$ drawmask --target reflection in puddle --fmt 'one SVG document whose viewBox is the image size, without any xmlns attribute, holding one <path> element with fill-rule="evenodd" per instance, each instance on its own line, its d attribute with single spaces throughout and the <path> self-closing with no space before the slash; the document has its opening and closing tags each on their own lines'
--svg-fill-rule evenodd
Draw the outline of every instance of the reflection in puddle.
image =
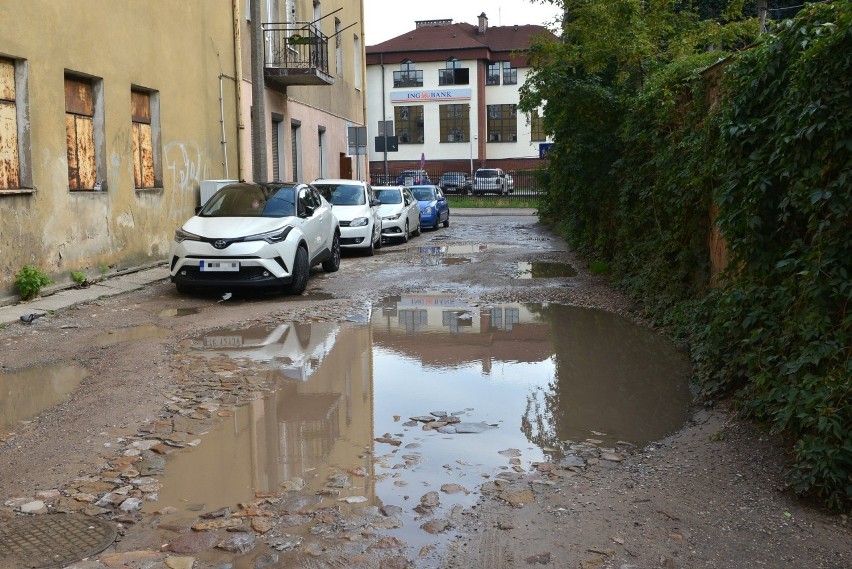
<svg viewBox="0 0 852 569">
<path fill-rule="evenodd" d="M 158 316 L 166 318 L 173 317 L 181 317 L 200 313 L 198 308 L 173 308 L 171 309 L 167 309 L 160 312 Z"/>
<path fill-rule="evenodd" d="M 305 382 L 318 367 L 334 345 L 340 324 L 332 322 L 300 323 L 283 323 L 273 327 L 220 329 L 188 341 L 187 346 L 211 355 L 222 355 L 234 359 L 244 359 L 263 364 L 261 367 L 281 377 Z"/>
<path fill-rule="evenodd" d="M 94 340 L 94 344 L 100 346 L 108 346 L 133 341 L 141 341 L 165 338 L 168 334 L 169 330 L 153 325 L 144 325 L 131 327 L 113 329 L 97 336 Z"/>
<path fill-rule="evenodd" d="M 42 366 L 9 373 L 0 373 L 0 434 L 13 430 L 18 421 L 31 419 L 41 412 L 65 401 L 87 375 L 85 368 L 75 365 L 56 364 L 54 365 Z"/>
<path fill-rule="evenodd" d="M 567 263 L 547 262 L 519 262 L 517 268 L 515 278 L 520 279 L 554 278 L 567 277 L 573 277 L 577 275 L 577 271 L 574 267 Z"/>
<path fill-rule="evenodd" d="M 332 508 L 348 515 L 365 515 L 365 506 L 399 506 L 402 527 L 382 530 L 404 541 L 415 555 L 425 545 L 445 544 L 450 538 L 424 532 L 414 508 L 428 491 L 440 492 L 440 505 L 434 516 L 445 517 L 454 506 L 475 504 L 483 477 L 530 471 L 533 462 L 560 458 L 571 443 L 593 437 L 610 446 L 621 440 L 641 445 L 675 431 L 686 420 L 689 400 L 687 360 L 660 336 L 605 311 L 563 306 L 512 304 L 480 306 L 460 302 L 450 295 L 420 294 L 394 298 L 373 310 L 369 324 L 337 323 L 284 324 L 268 328 L 222 330 L 192 339 L 186 346 L 201 353 L 224 355 L 279 377 L 276 392 L 241 407 L 202 438 L 201 446 L 169 457 L 158 501 L 144 505 L 149 512 L 171 505 L 179 510 L 162 520 L 195 519 L 194 505 L 203 504 L 205 512 L 252 501 L 257 496 L 296 488 L 302 492 L 286 494 L 284 500 L 307 500 L 312 508 Z M 408 419 L 442 411 L 458 418 L 470 433 L 436 432 Z M 316 542 L 315 522 L 309 517 L 285 531 Z M 444 493 L 440 487 L 451 482 L 472 492 Z M 506 449 L 520 449 L 518 457 L 505 455 Z"/>
<path fill-rule="evenodd" d="M 513 245 L 476 243 L 478 244 L 460 244 L 442 245 L 422 246 L 414 248 L 415 251 L 424 255 L 455 255 L 472 254 L 484 252 L 491 250 L 504 250 L 518 247 Z"/>
<path fill-rule="evenodd" d="M 471 259 L 462 257 L 445 257 L 440 259 L 440 265 L 449 265 L 466 264 L 471 262 Z"/>
</svg>

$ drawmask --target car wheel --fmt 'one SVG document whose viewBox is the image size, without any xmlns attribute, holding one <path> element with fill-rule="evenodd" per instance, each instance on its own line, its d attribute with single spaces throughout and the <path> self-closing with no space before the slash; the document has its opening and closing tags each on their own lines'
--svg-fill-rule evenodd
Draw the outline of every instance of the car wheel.
<svg viewBox="0 0 852 569">
<path fill-rule="evenodd" d="M 322 263 L 323 270 L 328 273 L 335 272 L 339 269 L 341 256 L 339 235 L 335 233 L 333 240 L 331 252 L 331 257 Z"/>
<path fill-rule="evenodd" d="M 307 250 L 303 247 L 298 247 L 293 263 L 292 279 L 286 290 L 289 294 L 298 295 L 302 293 L 306 288 L 310 269 Z"/>
<path fill-rule="evenodd" d="M 449 212 L 447 213 L 447 217 L 443 223 L 443 225 L 445 228 L 449 227 L 450 223 Z"/>
<path fill-rule="evenodd" d="M 373 239 L 372 234 L 370 237 L 370 241 L 367 247 L 364 251 L 365 256 L 373 256 L 375 253 L 375 242 Z"/>
<path fill-rule="evenodd" d="M 379 250 L 377 249 L 381 249 L 382 245 L 382 239 L 381 230 L 379 230 L 377 237 L 377 238 L 374 243 L 374 249 Z"/>
<path fill-rule="evenodd" d="M 192 289 L 191 288 L 186 286 L 186 285 L 176 283 L 176 289 L 178 293 L 182 294 L 186 294 L 190 293 Z"/>
<path fill-rule="evenodd" d="M 406 221 L 403 232 L 402 233 L 401 239 L 402 243 L 407 243 L 409 239 L 409 225 L 408 221 Z"/>
<path fill-rule="evenodd" d="M 440 215 L 438 215 L 437 214 L 435 223 L 432 228 L 432 229 L 437 231 L 439 229 L 440 225 Z"/>
<path fill-rule="evenodd" d="M 413 233 L 413 236 L 419 236 L 421 233 L 421 228 L 420 219 L 418 219 L 418 224 Z"/>
</svg>

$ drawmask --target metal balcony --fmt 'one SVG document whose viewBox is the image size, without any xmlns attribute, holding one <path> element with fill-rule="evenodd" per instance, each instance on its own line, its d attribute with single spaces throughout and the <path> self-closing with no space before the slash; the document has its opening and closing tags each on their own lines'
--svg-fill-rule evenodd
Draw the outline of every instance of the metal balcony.
<svg viewBox="0 0 852 569">
<path fill-rule="evenodd" d="M 292 85 L 332 85 L 335 79 L 329 72 L 328 47 L 328 38 L 313 24 L 305 22 L 295 23 L 266 23 L 262 25 L 265 45 L 264 64 L 264 74 L 268 86 L 283 89 Z"/>
</svg>

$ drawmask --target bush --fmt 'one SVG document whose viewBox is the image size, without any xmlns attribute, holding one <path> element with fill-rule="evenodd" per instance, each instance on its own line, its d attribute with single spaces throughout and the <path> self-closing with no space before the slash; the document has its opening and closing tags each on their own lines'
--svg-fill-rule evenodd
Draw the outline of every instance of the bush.
<svg viewBox="0 0 852 569">
<path fill-rule="evenodd" d="M 54 283 L 45 272 L 32 266 L 28 265 L 20 269 L 15 278 L 15 284 L 23 301 L 37 297 L 43 287 Z"/>
</svg>

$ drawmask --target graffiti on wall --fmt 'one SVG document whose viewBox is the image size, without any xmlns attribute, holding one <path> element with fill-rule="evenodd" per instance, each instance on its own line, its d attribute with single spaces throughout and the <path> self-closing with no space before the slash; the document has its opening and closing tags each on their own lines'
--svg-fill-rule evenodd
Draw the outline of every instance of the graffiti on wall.
<svg viewBox="0 0 852 569">
<path fill-rule="evenodd" d="M 173 206 L 169 210 L 170 216 L 179 218 L 186 217 L 186 207 L 191 211 L 197 203 L 197 198 L 201 181 L 208 178 L 208 169 L 204 152 L 194 142 L 181 142 L 175 141 L 168 143 L 165 147 L 165 156 L 164 163 L 166 176 L 171 178 Z"/>
</svg>

